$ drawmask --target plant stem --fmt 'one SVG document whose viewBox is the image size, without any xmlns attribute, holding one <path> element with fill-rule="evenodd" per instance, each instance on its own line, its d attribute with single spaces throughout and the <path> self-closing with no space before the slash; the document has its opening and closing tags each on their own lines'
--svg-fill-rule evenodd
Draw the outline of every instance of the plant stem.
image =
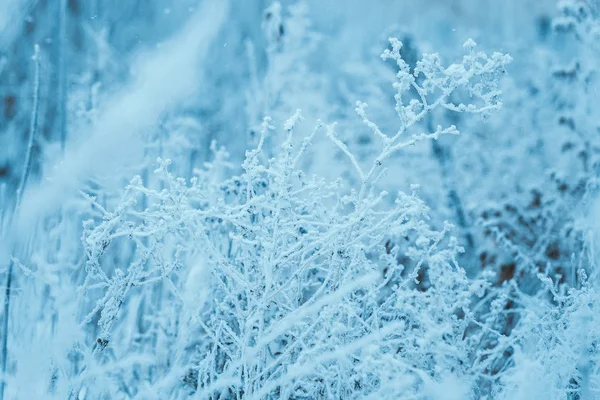
<svg viewBox="0 0 600 400">
<path fill-rule="evenodd" d="M 17 193 L 17 198 L 14 206 L 13 215 L 18 211 L 22 197 L 23 190 L 25 189 L 32 166 L 32 151 L 34 142 L 38 127 L 40 69 L 39 52 L 39 47 L 36 43 L 34 47 L 34 54 L 33 59 L 35 63 L 34 84 L 33 107 L 31 115 L 29 137 L 23 170 Z M 14 263 L 11 259 L 8 266 L 5 290 L 3 313 L 2 340 L 1 346 L 2 350 L 0 389 L 0 400 L 4 400 L 4 396 L 6 384 L 8 352 L 9 320 L 10 305 Z"/>
<path fill-rule="evenodd" d="M 67 8 L 66 0 L 59 0 L 59 33 L 58 56 L 58 122 L 59 120 L 58 132 L 60 141 L 61 149 L 64 153 L 67 137 L 66 127 L 67 89 L 66 77 L 67 75 L 66 59 L 67 47 L 67 12 L 66 14 Z"/>
</svg>

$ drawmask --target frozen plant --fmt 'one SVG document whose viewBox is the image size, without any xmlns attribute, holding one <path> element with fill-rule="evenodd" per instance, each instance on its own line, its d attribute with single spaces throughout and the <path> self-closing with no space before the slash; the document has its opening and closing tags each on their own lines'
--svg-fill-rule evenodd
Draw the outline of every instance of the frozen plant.
<svg viewBox="0 0 600 400">
<path fill-rule="evenodd" d="M 384 145 L 368 171 L 364 172 L 351 151 L 335 134 L 333 124 L 324 128 L 320 123 L 296 150 L 293 135 L 302 118 L 299 110 L 284 124 L 282 148 L 274 158 L 266 159 L 263 148 L 268 133 L 275 129 L 265 117 L 257 147 L 246 153 L 242 174 L 219 179 L 230 168 L 225 151 L 213 145 L 214 158 L 188 182 L 169 173 L 169 160 L 160 160 L 156 175 L 164 189 L 148 188 L 139 176 L 133 179 L 113 212 L 96 205 L 104 217 L 86 222 L 82 241 L 86 252 L 86 278 L 82 291 L 98 299 L 84 321 L 98 321 L 97 354 L 105 361 L 105 377 L 119 376 L 119 385 L 103 388 L 81 379 L 74 391 L 86 390 L 89 396 L 116 395 L 125 387 L 130 396 L 159 395 L 166 398 L 184 398 L 193 393 L 200 398 L 301 399 L 338 398 L 435 398 L 462 399 L 472 395 L 475 381 L 470 373 L 467 329 L 473 318 L 469 308 L 472 296 L 479 295 L 486 282 L 471 282 L 455 260 L 462 248 L 450 234 L 449 222 L 439 231 L 429 225 L 426 205 L 418 198 L 416 184 L 410 194 L 399 192 L 391 203 L 384 201 L 388 193 L 375 189 L 384 162 L 400 149 L 443 134 L 458 134 L 454 126 L 404 139 L 404 134 L 436 106 L 459 112 L 485 113 L 500 106 L 495 81 L 510 60 L 507 55 L 475 53 L 471 40 L 466 45 L 468 53 L 460 63 L 444 68 L 436 55 L 425 56 L 413 75 L 407 71 L 399 53 L 402 43 L 391 39 L 392 48 L 383 55 L 396 61 L 399 68 L 396 98 L 400 127 L 396 135 L 388 136 L 367 118 L 363 102 L 356 110 Z M 338 180 L 330 182 L 316 176 L 307 177 L 298 166 L 317 134 L 324 129 L 337 147 L 347 155 L 360 178 L 358 185 Z M 151 327 L 144 337 L 132 337 L 130 324 L 126 321 L 148 295 L 162 296 L 162 309 L 153 311 Z M 450 103 L 449 96 L 457 90 L 465 90 L 477 100 L 467 105 Z M 138 365 L 134 357 L 125 358 L 125 343 L 133 341 L 145 365 Z M 129 261 L 112 256 L 121 249 L 131 249 Z M 404 105 L 407 90 L 415 90 L 419 97 Z"/>
<path fill-rule="evenodd" d="M 365 173 L 343 143 L 330 134 L 341 150 L 349 156 L 363 184 L 371 183 L 375 173 L 379 171 L 385 159 L 402 149 L 414 145 L 419 141 L 430 139 L 437 140 L 441 134 L 459 134 L 454 125 L 444 128 L 440 126 L 433 132 L 413 134 L 410 139 L 405 139 L 404 134 L 420 122 L 428 114 L 439 107 L 455 112 L 479 113 L 485 115 L 502 106 L 498 84 L 498 80 L 511 60 L 511 56 L 495 52 L 489 57 L 483 52 L 475 51 L 476 43 L 470 39 L 463 46 L 467 52 L 461 62 L 444 67 L 438 54 L 425 54 L 412 73 L 401 55 L 402 43 L 394 38 L 390 38 L 391 49 L 386 50 L 380 57 L 384 60 L 392 59 L 398 67 L 397 80 L 394 84 L 396 105 L 395 109 L 399 119 L 399 128 L 395 134 L 389 135 L 381 131 L 377 125 L 369 119 L 366 113 L 367 103 L 357 102 L 356 112 L 366 125 L 383 144 L 383 150 L 374 160 L 370 169 Z M 451 100 L 452 94 L 466 92 L 473 101 L 468 104 L 454 104 Z M 364 185 L 361 192 L 365 189 Z"/>
</svg>

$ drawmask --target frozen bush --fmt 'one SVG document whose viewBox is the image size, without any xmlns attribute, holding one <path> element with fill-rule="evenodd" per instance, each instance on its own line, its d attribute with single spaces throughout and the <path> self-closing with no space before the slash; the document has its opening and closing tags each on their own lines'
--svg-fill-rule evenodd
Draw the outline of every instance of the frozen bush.
<svg viewBox="0 0 600 400">
<path fill-rule="evenodd" d="M 437 55 L 425 56 L 412 75 L 399 54 L 401 42 L 391 39 L 392 48 L 381 57 L 394 59 L 399 67 L 396 103 L 401 128 L 392 136 L 387 136 L 365 115 L 366 104 L 358 103 L 357 112 L 383 144 L 368 172 L 364 172 L 349 148 L 335 136 L 333 125 L 324 128 L 319 124 L 295 151 L 293 133 L 302 118 L 299 111 L 283 125 L 284 142 L 276 158 L 267 159 L 262 149 L 271 127 L 269 117 L 263 121 L 258 147 L 246 153 L 242 174 L 218 180 L 229 167 L 226 152 L 213 145 L 214 158 L 188 182 L 170 174 L 167 160 L 159 160 L 158 177 L 162 191 L 146 187 L 139 177 L 132 180 L 115 212 L 104 211 L 102 221 L 86 223 L 83 243 L 87 253 L 85 292 L 103 291 L 87 320 L 99 314 L 98 352 L 127 335 L 119 320 L 123 307 L 158 285 L 169 307 L 156 311 L 153 347 L 144 351 L 161 352 L 168 360 L 155 361 L 152 384 L 166 396 L 180 397 L 195 390 L 202 398 L 223 395 L 233 398 L 395 398 L 440 391 L 439 386 L 451 381 L 457 390 L 447 398 L 459 398 L 472 392 L 473 381 L 465 368 L 469 363 L 465 333 L 470 321 L 469 305 L 474 291 L 485 282 L 471 283 L 456 262 L 456 255 L 463 250 L 449 233 L 450 223 L 439 232 L 428 225 L 427 206 L 417 197 L 417 185 L 411 195 L 399 192 L 391 208 L 383 199 L 389 195 L 374 186 L 388 156 L 403 148 L 445 134 L 458 134 L 454 126 L 404 139 L 404 133 L 436 106 L 459 112 L 486 112 L 500 105 L 495 81 L 511 58 L 474 52 L 472 40 L 465 45 L 468 52 L 462 62 L 443 68 Z M 315 136 L 323 129 L 338 148 L 347 155 L 360 178 L 360 185 L 354 188 L 339 180 L 330 183 L 317 176 L 308 177 L 297 167 Z M 114 246 L 132 248 L 131 261 L 124 268 L 114 263 L 109 255 Z M 479 103 L 454 105 L 447 98 L 456 90 L 467 90 Z M 413 89 L 420 96 L 405 105 L 404 94 Z M 130 390 L 138 391 L 130 372 L 123 371 Z M 164 353 L 155 346 L 158 341 L 170 349 Z M 145 209 L 136 206 L 142 199 Z"/>
</svg>

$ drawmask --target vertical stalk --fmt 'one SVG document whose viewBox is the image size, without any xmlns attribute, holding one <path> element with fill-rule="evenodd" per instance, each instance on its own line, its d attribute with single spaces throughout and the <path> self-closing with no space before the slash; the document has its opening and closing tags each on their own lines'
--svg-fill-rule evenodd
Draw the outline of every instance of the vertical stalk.
<svg viewBox="0 0 600 400">
<path fill-rule="evenodd" d="M 33 98 L 33 105 L 30 122 L 29 135 L 28 143 L 22 175 L 16 195 L 17 197 L 14 207 L 13 214 L 18 212 L 23 192 L 26 186 L 30 173 L 32 165 L 32 153 L 33 145 L 38 128 L 39 95 L 40 85 L 40 70 L 39 47 L 36 43 L 34 47 L 34 53 L 33 60 L 35 64 Z M 9 324 L 9 316 L 14 264 L 11 259 L 8 266 L 5 290 L 3 313 L 2 340 L 1 346 L 2 350 L 0 389 L 0 400 L 4 400 L 7 372 Z"/>
<path fill-rule="evenodd" d="M 32 166 L 32 152 L 34 143 L 38 128 L 39 101 L 40 81 L 40 70 L 39 47 L 36 43 L 34 47 L 34 53 L 33 60 L 35 64 L 33 99 L 33 105 L 30 122 L 29 136 L 28 143 L 23 170 L 17 193 L 17 197 L 15 205 L 15 210 L 18 211 L 22 197 L 23 192 L 27 184 Z"/>
<path fill-rule="evenodd" d="M 66 67 L 67 39 L 67 33 L 66 29 L 67 23 L 67 15 L 66 11 L 67 7 L 67 0 L 59 0 L 59 13 L 58 17 L 59 27 L 58 60 L 58 132 L 62 151 L 64 152 L 67 138 L 66 125 L 67 121 L 66 117 L 67 111 L 67 71 Z"/>
</svg>

